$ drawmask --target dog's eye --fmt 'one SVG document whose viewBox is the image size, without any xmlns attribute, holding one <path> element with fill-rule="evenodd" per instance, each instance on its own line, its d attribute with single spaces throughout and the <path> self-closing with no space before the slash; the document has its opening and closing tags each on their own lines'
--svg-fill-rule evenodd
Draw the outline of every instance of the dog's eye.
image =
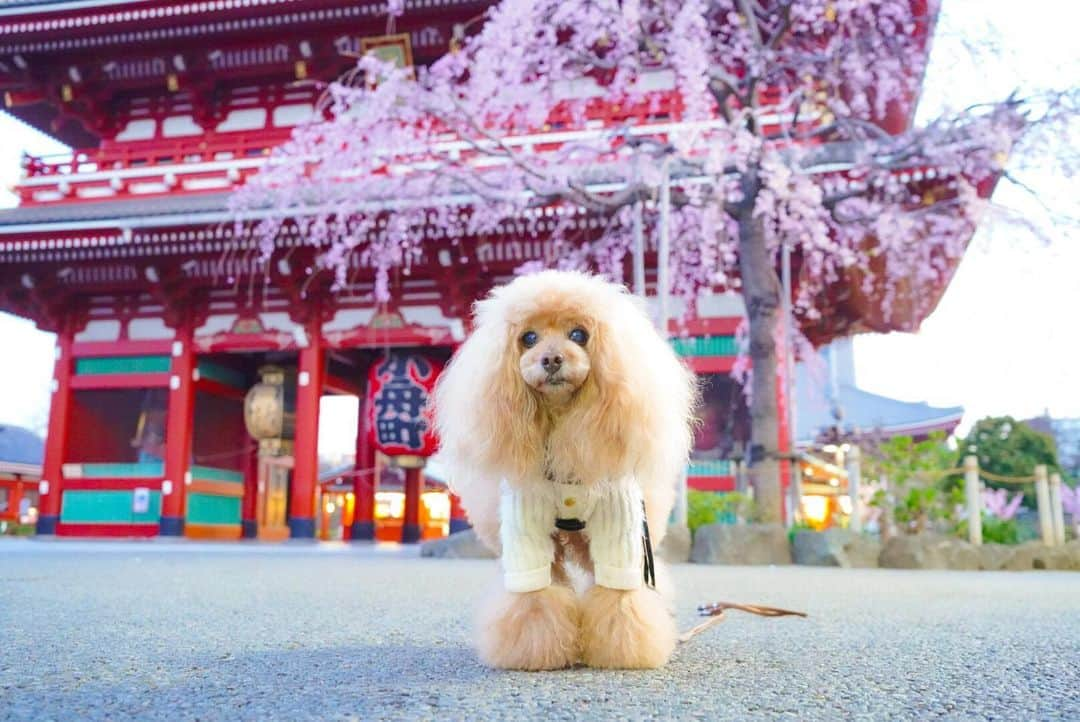
<svg viewBox="0 0 1080 722">
<path fill-rule="evenodd" d="M 531 348 L 539 341 L 539 335 L 533 331 L 528 331 L 521 336 L 521 343 L 526 348 Z"/>
<path fill-rule="evenodd" d="M 587 332 L 581 328 L 574 328 L 569 334 L 569 339 L 579 345 L 584 346 L 587 342 L 589 337 Z"/>
</svg>

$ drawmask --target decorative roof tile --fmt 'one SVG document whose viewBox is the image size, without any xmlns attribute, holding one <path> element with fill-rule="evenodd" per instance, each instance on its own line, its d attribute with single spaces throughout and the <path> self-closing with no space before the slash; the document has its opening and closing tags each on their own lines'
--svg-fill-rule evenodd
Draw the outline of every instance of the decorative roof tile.
<svg viewBox="0 0 1080 722">
<path fill-rule="evenodd" d="M 0 462 L 41 465 L 44 452 L 44 443 L 43 439 L 27 429 L 17 426 L 0 424 Z"/>
</svg>

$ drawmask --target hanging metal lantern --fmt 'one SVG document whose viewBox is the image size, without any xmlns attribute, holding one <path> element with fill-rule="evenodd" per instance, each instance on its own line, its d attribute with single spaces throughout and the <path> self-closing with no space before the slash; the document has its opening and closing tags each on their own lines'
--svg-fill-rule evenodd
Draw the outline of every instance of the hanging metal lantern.
<svg viewBox="0 0 1080 722">
<path fill-rule="evenodd" d="M 283 368 L 275 366 L 264 366 L 259 371 L 262 380 L 250 389 L 245 397 L 244 406 L 244 421 L 248 432 L 252 437 L 261 441 L 273 439 L 293 439 L 295 427 L 294 403 L 290 403 L 294 394 L 287 383 L 287 373 Z"/>
</svg>

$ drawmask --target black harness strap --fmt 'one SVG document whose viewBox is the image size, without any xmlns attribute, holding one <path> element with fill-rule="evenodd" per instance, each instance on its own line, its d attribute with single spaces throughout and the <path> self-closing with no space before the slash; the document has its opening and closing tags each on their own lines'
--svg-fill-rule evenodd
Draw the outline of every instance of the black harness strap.
<svg viewBox="0 0 1080 722">
<path fill-rule="evenodd" d="M 565 519 L 561 518 L 557 518 L 555 521 L 556 528 L 565 531 L 577 532 L 585 529 L 585 522 L 576 518 Z"/>
<path fill-rule="evenodd" d="M 655 590 L 655 565 L 652 545 L 643 501 L 643 532 L 644 562 L 643 566 L 644 580 L 645 584 Z"/>
<path fill-rule="evenodd" d="M 645 510 L 644 502 L 642 502 L 643 516 L 643 531 L 642 535 L 643 551 L 643 574 L 645 584 L 654 589 L 656 585 L 655 578 L 655 565 L 654 556 Z M 555 527 L 561 531 L 576 532 L 583 531 L 586 527 L 585 522 L 576 518 L 555 518 Z"/>
</svg>

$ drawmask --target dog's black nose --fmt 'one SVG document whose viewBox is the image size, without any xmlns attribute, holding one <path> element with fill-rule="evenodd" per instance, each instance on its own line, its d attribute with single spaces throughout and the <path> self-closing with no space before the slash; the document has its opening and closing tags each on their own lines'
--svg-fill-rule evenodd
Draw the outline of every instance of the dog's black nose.
<svg viewBox="0 0 1080 722">
<path fill-rule="evenodd" d="M 562 356 L 558 355 L 544 355 L 541 360 L 541 364 L 544 370 L 549 374 L 557 372 L 561 367 L 563 360 Z"/>
</svg>

